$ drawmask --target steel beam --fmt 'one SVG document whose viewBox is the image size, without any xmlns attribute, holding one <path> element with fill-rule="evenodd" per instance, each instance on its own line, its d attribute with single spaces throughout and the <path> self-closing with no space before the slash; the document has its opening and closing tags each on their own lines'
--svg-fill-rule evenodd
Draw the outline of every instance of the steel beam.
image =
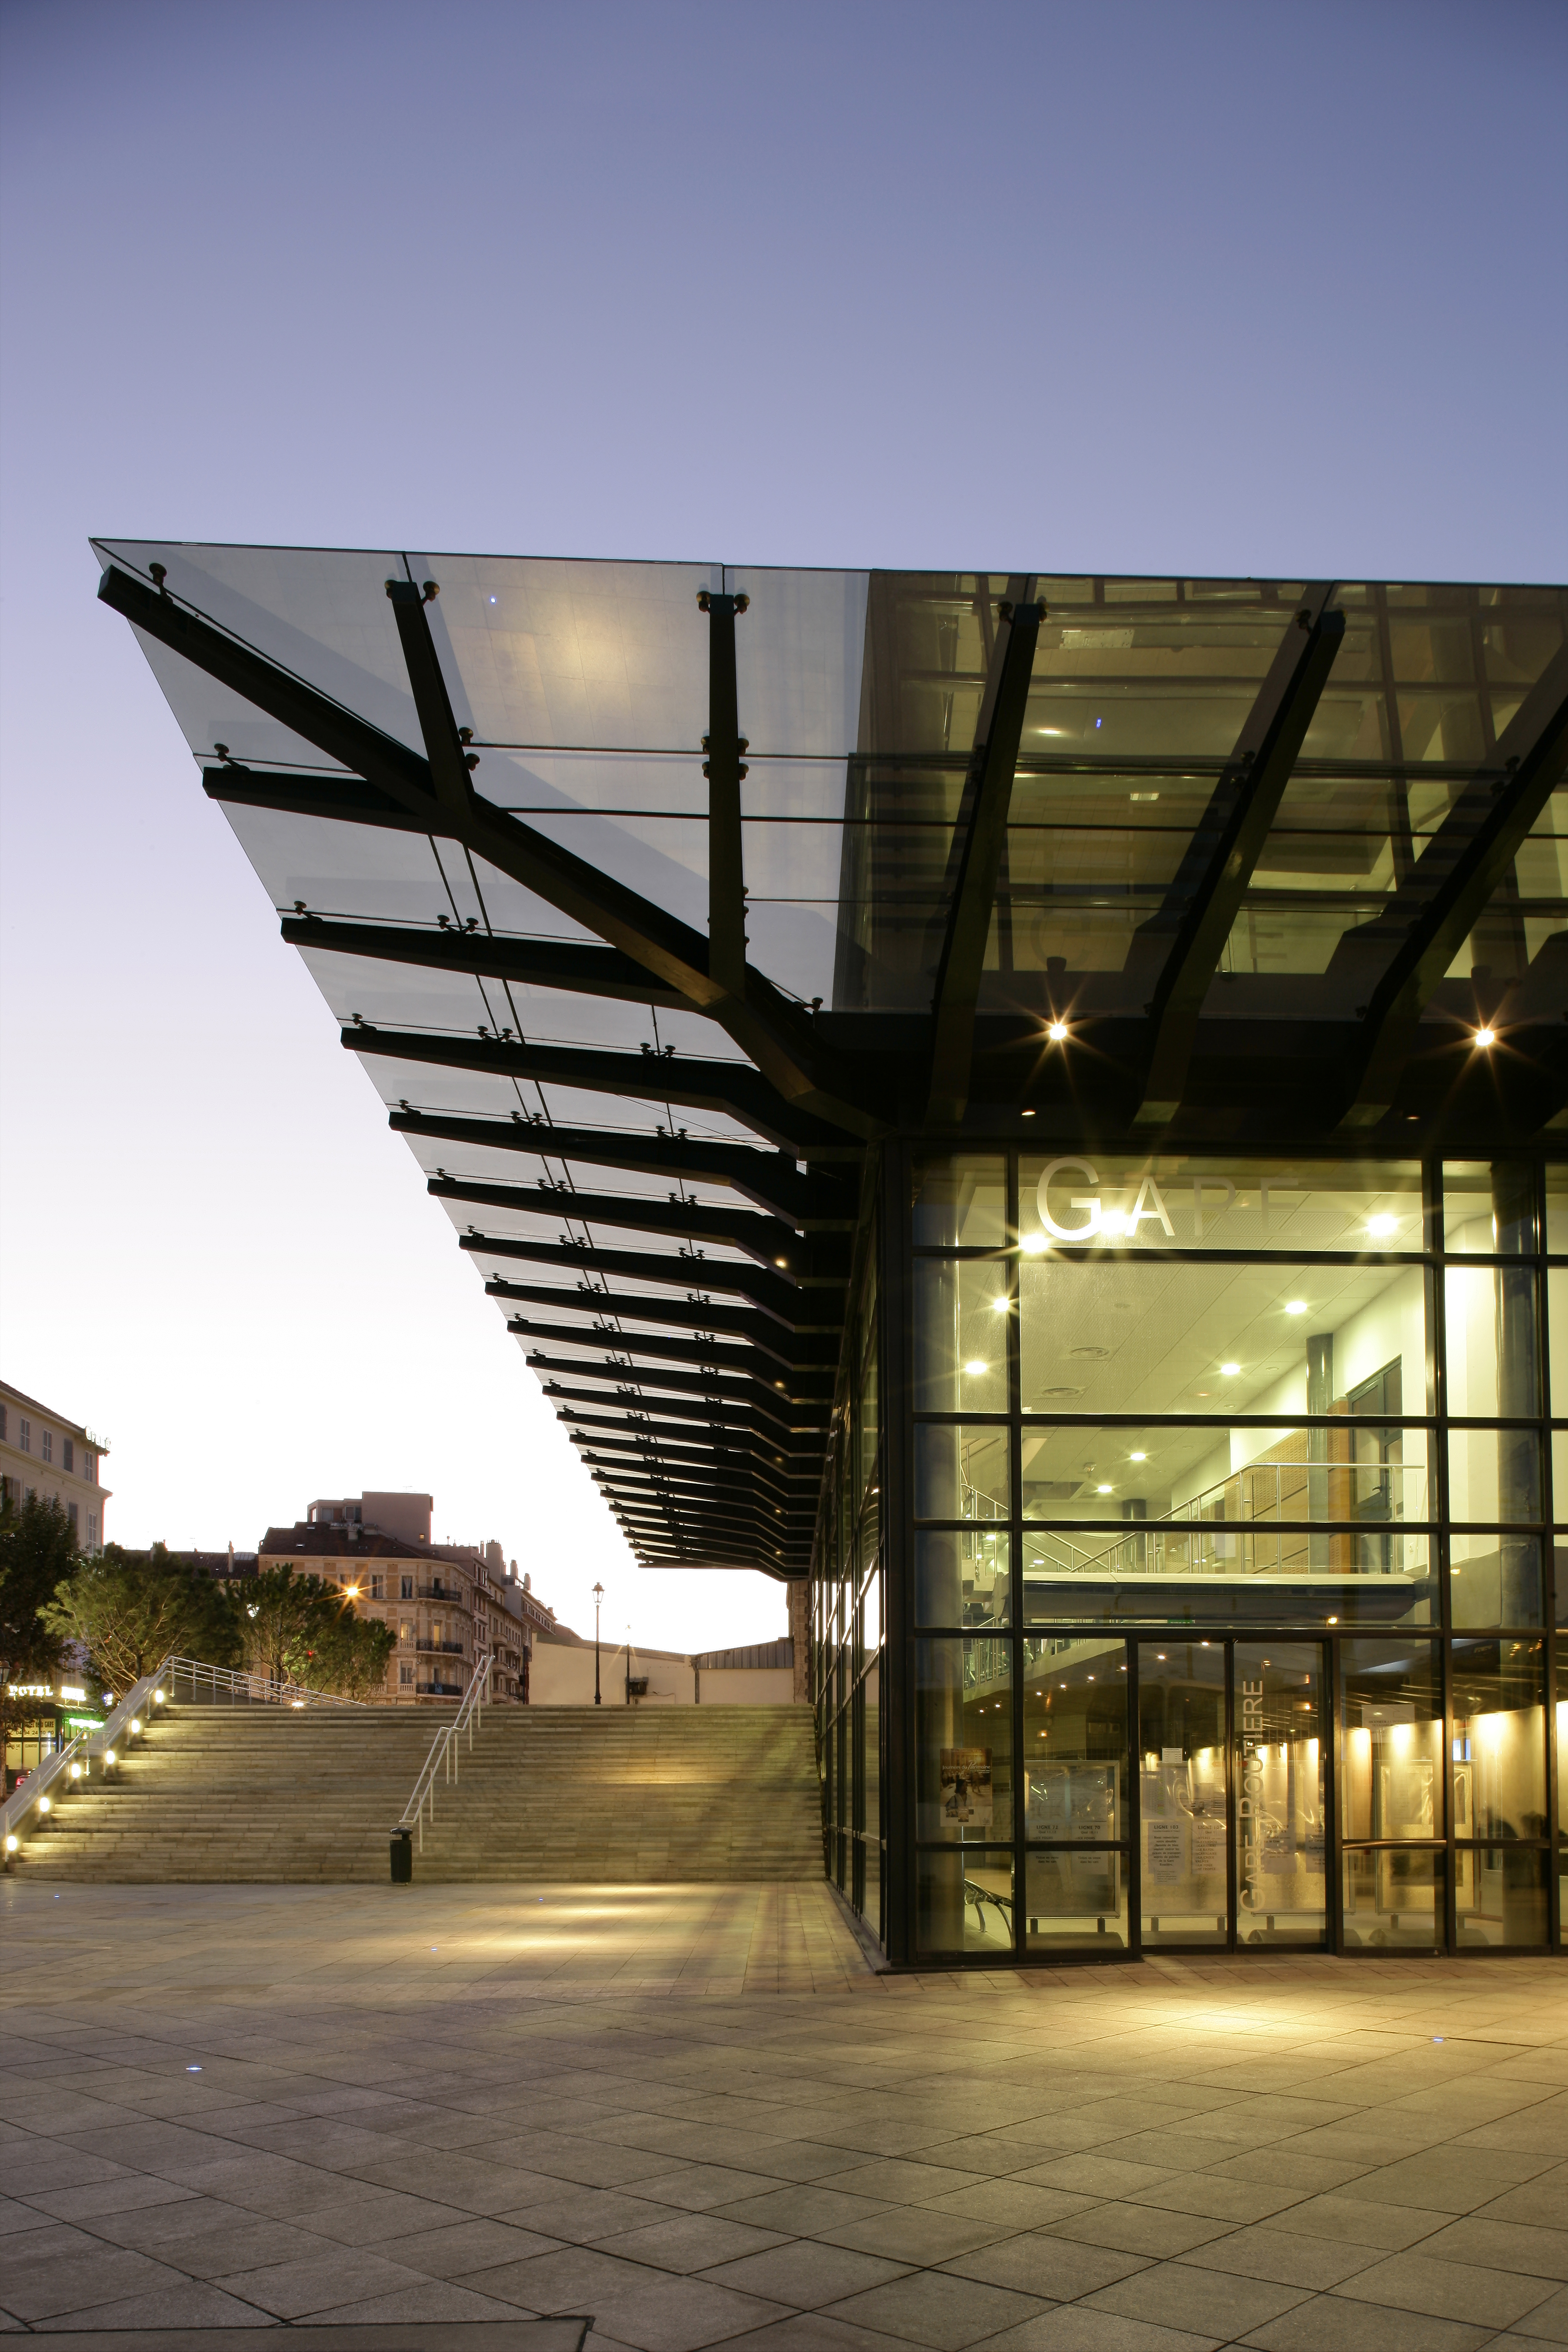
<svg viewBox="0 0 1568 2352">
<path fill-rule="evenodd" d="M 340 1040 L 347 1050 L 657 1103 L 675 1103 L 737 1119 L 782 1150 L 842 1150 L 858 1158 L 856 1149 L 815 1118 L 796 1114 L 759 1073 L 747 1065 L 648 1053 L 639 1054 L 531 1044 L 526 1040 L 383 1029 L 367 1024 L 342 1029 Z"/>
<path fill-rule="evenodd" d="M 1009 581 L 977 727 L 957 850 L 956 870 L 933 992 L 933 1020 L 927 1125 L 957 1125 L 968 1102 L 976 1007 L 985 952 L 990 934 L 1042 608 L 1035 601 L 1037 580 L 1032 575 Z"/>
<path fill-rule="evenodd" d="M 796 1283 L 801 1279 L 796 1261 L 808 1255 L 800 1236 L 781 1223 L 736 1207 L 710 1207 L 673 1198 L 667 1202 L 630 1196 L 586 1192 L 542 1181 L 531 1187 L 482 1182 L 439 1175 L 427 1180 L 427 1189 L 433 1196 L 535 1216 L 565 1218 L 679 1240 L 703 1241 L 741 1250 L 760 1266 L 779 1271 Z M 836 1279 L 841 1287 L 847 1271 L 840 1271 Z"/>
<path fill-rule="evenodd" d="M 474 1255 L 517 1259 L 532 1265 L 632 1281 L 647 1280 L 687 1292 L 697 1289 L 739 1297 L 790 1330 L 837 1331 L 842 1328 L 844 1291 L 800 1287 L 755 1265 L 692 1255 L 610 1249 L 569 1242 L 554 1244 L 472 1233 L 459 1235 L 459 1247 Z"/>
<path fill-rule="evenodd" d="M 748 1349 L 693 1339 L 677 1339 L 642 1331 L 631 1334 L 549 1324 L 515 1317 L 508 1320 L 509 1332 L 555 1345 L 609 1350 L 609 1369 L 626 1366 L 628 1377 L 658 1378 L 658 1364 L 646 1369 L 633 1360 L 635 1355 L 657 1360 L 660 1363 L 696 1368 L 699 1378 L 710 1368 L 753 1381 L 785 1402 L 829 1410 L 837 1366 L 826 1364 L 785 1367 L 776 1358 Z M 551 1297 L 559 1304 L 563 1294 L 552 1291 Z"/>
<path fill-rule="evenodd" d="M 481 930 L 353 923 L 307 914 L 282 918 L 281 935 L 286 943 L 300 949 L 357 957 L 665 1009 L 689 1009 L 675 990 L 659 986 L 641 966 L 616 949 L 575 942 L 501 938 Z"/>
<path fill-rule="evenodd" d="M 746 596 L 703 591 L 697 601 L 709 615 L 710 709 L 703 772 L 709 782 L 709 966 L 710 976 L 731 995 L 744 999 L 747 970 L 741 786 L 747 772 L 741 756 L 746 746 L 739 731 L 735 639 L 735 617 L 748 608 Z"/>
<path fill-rule="evenodd" d="M 510 1150 L 539 1157 L 734 1189 L 763 1212 L 805 1231 L 852 1231 L 857 1205 L 854 1182 L 830 1174 L 800 1174 L 793 1152 L 765 1152 L 752 1146 L 688 1139 L 684 1135 L 643 1134 L 574 1127 L 515 1115 L 510 1122 L 403 1108 L 388 1115 L 395 1131 L 437 1140 L 464 1142 L 479 1149 Z"/>
<path fill-rule="evenodd" d="M 1344 634 L 1343 614 L 1327 608 L 1335 583 L 1317 583 L 1309 587 L 1293 626 L 1288 627 L 1226 766 L 1221 773 L 1161 908 L 1135 933 L 1126 969 L 1156 968 L 1149 1007 L 1151 1038 L 1137 1124 L 1164 1124 L 1176 1113 L 1184 1092 L 1204 1000 L 1229 938 Z"/>
<path fill-rule="evenodd" d="M 1344 936 L 1329 962 L 1328 980 L 1366 993 L 1357 1046 L 1351 1058 L 1342 1127 L 1353 1130 L 1378 1123 L 1393 1106 L 1401 1077 L 1415 1045 L 1422 1012 L 1505 877 L 1568 767 L 1568 650 L 1559 650 L 1499 739 L 1492 757 L 1467 785 L 1380 916 Z"/>
<path fill-rule="evenodd" d="M 487 1295 L 616 1321 L 622 1320 L 692 1330 L 695 1361 L 705 1363 L 714 1360 L 705 1347 L 703 1335 L 743 1340 L 779 1367 L 776 1376 L 786 1381 L 797 1368 L 836 1371 L 837 1349 L 822 1344 L 829 1335 L 793 1331 L 767 1316 L 752 1309 L 687 1300 L 678 1303 L 659 1297 L 597 1291 L 586 1286 L 572 1294 L 554 1286 L 491 1280 L 485 1285 Z M 644 1345 L 641 1335 L 626 1335 L 626 1345 Z M 620 1334 L 599 1333 L 620 1339 Z"/>
</svg>

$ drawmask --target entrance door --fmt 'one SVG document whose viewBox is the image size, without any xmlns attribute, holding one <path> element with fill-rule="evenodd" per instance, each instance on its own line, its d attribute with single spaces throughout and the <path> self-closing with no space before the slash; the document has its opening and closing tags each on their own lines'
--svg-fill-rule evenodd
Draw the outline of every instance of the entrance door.
<svg viewBox="0 0 1568 2352">
<path fill-rule="evenodd" d="M 1215 1638 L 1209 1641 L 1152 1640 L 1139 1644 L 1141 1931 L 1145 1948 L 1322 1946 L 1327 1937 L 1325 1659 L 1321 1643 L 1294 1640 Z"/>
</svg>

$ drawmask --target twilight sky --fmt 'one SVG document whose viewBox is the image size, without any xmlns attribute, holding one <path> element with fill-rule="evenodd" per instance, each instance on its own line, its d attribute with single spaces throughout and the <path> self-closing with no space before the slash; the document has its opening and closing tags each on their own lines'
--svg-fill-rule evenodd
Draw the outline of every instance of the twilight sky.
<svg viewBox="0 0 1568 2352">
<path fill-rule="evenodd" d="M 592 5 L 0 0 L 5 335 L 1 344 L 0 1362 L 7 1378 L 110 1438 L 110 1535 L 243 1549 L 317 1496 L 398 1486 L 434 1492 L 437 1537 L 500 1539 L 567 1621 L 591 1627 L 590 1585 L 605 1582 L 606 1632 L 684 1649 L 782 1633 L 783 1591 L 759 1577 L 639 1573 L 302 967 L 189 759 L 126 625 L 96 604 L 88 533 L 789 563 L 1534 580 L 1564 576 L 1568 15 L 1559 0 L 1035 1 L 1035 5 Z"/>
</svg>

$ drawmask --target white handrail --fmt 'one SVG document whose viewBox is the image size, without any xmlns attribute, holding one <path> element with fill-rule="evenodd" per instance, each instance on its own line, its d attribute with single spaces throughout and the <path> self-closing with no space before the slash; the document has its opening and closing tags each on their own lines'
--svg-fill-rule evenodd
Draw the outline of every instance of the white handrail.
<svg viewBox="0 0 1568 2352">
<path fill-rule="evenodd" d="M 439 1728 L 396 1828 L 397 1832 L 413 1831 L 417 1836 L 419 1853 L 423 1851 L 423 1822 L 426 1805 L 434 1822 L 434 1787 L 437 1770 L 444 1767 L 444 1778 L 449 1782 L 458 1779 L 458 1738 L 466 1731 L 471 1751 L 475 1729 L 481 1719 L 482 1706 L 493 1662 L 490 1652 L 480 1654 L 457 1716 L 451 1724 Z"/>
<path fill-rule="evenodd" d="M 221 1688 L 254 1702 L 285 1705 L 297 1708 L 315 1705 L 359 1706 L 363 1704 L 287 1682 L 216 1667 L 171 1653 L 153 1673 L 141 1678 L 111 1711 L 99 1729 L 81 1733 L 37 1766 L 0 1806 L 0 1852 L 7 1863 L 22 1843 L 24 1822 L 36 1832 L 54 1808 L 49 1790 L 64 1777 L 69 1785 L 90 1776 L 94 1760 L 111 1769 L 124 1746 L 142 1734 L 143 1720 L 166 1703 L 177 1677 L 189 1677 L 193 1696 L 199 1680 L 216 1692 Z"/>
</svg>

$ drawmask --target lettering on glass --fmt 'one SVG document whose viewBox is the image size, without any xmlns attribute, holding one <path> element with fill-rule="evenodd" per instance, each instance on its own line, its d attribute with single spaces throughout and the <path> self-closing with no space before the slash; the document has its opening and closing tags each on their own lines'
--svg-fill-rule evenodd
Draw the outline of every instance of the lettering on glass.
<svg viewBox="0 0 1568 2352">
<path fill-rule="evenodd" d="M 1121 1195 L 1131 1194 L 1129 1207 L 1108 1206 L 1098 1171 L 1087 1159 L 1069 1155 L 1052 1160 L 1042 1171 L 1037 1189 L 1037 1213 L 1047 1234 L 1058 1242 L 1081 1244 L 1095 1241 L 1178 1240 L 1172 1204 L 1190 1224 L 1192 1240 L 1196 1243 L 1237 1201 L 1237 1183 L 1226 1175 L 1208 1171 L 1167 1192 L 1151 1173 L 1135 1180 L 1120 1180 L 1112 1188 Z M 1270 1192 L 1299 1191 L 1299 1178 L 1287 1171 L 1267 1178 L 1249 1175 L 1247 1185 L 1258 1192 L 1263 1235 L 1269 1234 Z M 1075 1181 L 1084 1189 L 1068 1191 Z"/>
<path fill-rule="evenodd" d="M 1237 1685 L 1240 1706 L 1241 1776 L 1237 1804 L 1238 1896 L 1241 1909 L 1252 1911 L 1261 1906 L 1265 1803 L 1261 1746 L 1263 1738 L 1263 1682 L 1243 1680 Z"/>
</svg>

